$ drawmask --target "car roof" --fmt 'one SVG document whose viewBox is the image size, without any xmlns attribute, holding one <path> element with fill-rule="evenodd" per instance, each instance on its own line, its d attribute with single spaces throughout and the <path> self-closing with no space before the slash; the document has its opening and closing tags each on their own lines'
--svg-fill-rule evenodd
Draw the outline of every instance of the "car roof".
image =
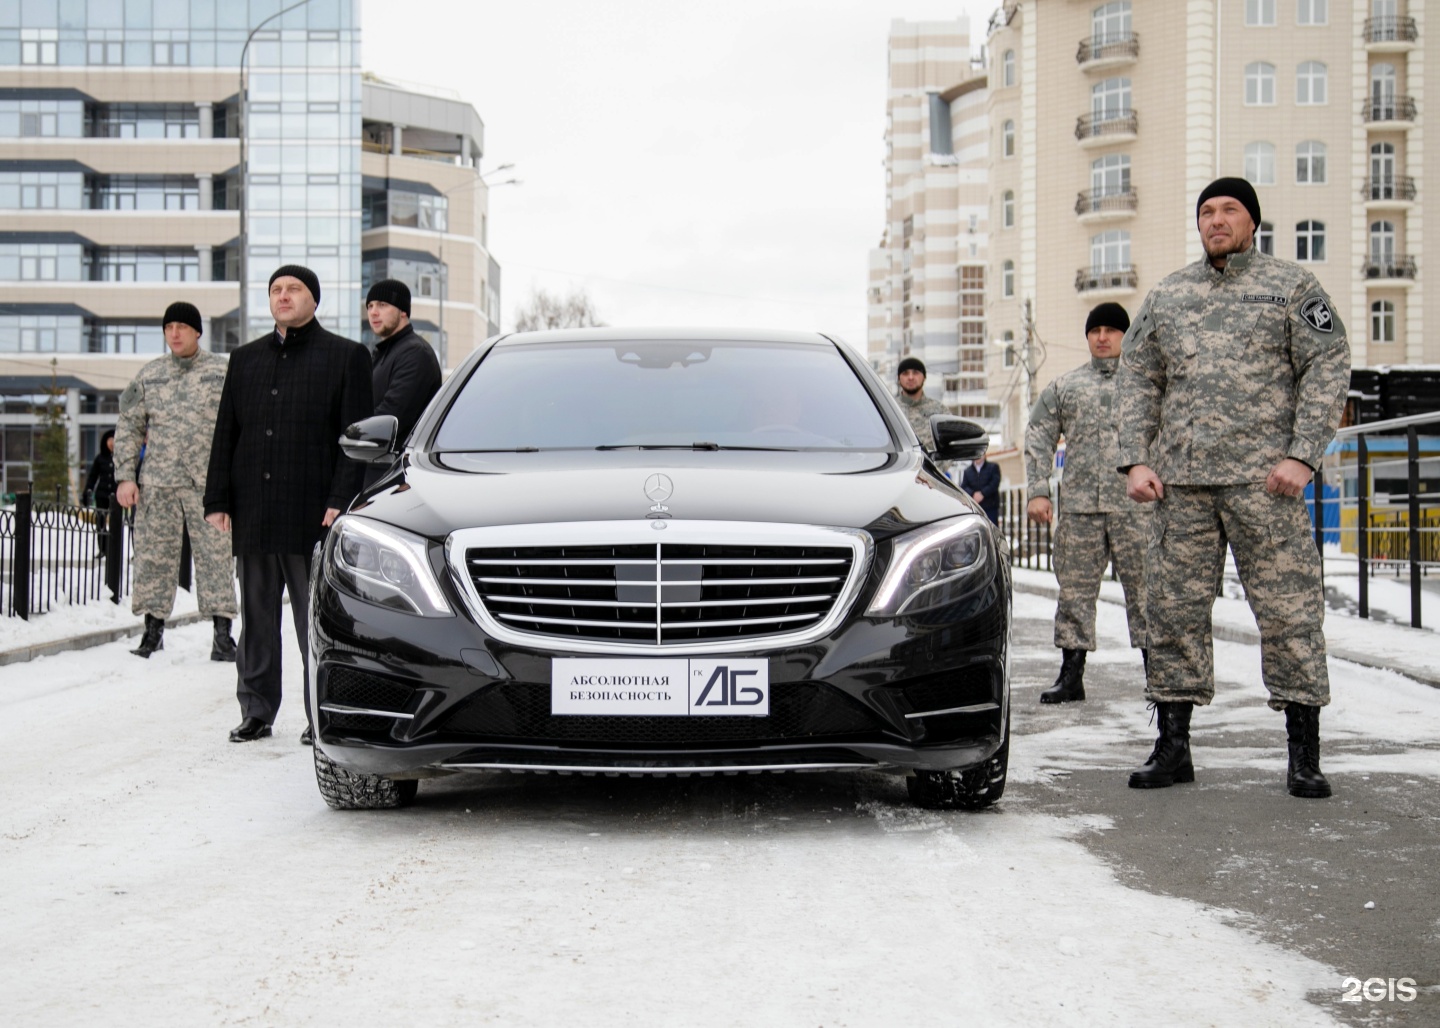
<svg viewBox="0 0 1440 1028">
<path fill-rule="evenodd" d="M 529 332 L 510 333 L 498 339 L 495 345 L 507 347 L 562 342 L 632 342 L 655 341 L 684 342 L 769 342 L 789 344 L 836 345 L 830 338 L 819 333 L 788 330 L 761 330 L 746 328 L 643 327 L 600 327 L 594 328 L 545 330 Z"/>
</svg>

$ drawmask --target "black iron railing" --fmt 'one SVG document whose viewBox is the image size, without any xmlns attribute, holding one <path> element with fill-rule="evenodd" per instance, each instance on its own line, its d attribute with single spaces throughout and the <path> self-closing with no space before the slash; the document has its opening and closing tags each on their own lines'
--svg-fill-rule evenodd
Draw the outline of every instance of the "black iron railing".
<svg viewBox="0 0 1440 1028">
<path fill-rule="evenodd" d="M 1366 18 L 1363 29 L 1363 38 L 1366 43 L 1404 42 L 1416 42 L 1419 38 L 1416 20 L 1412 17 L 1390 15 Z"/>
<path fill-rule="evenodd" d="M 1077 51 L 1077 63 L 1083 65 L 1094 61 L 1138 58 L 1139 42 L 1138 34 L 1127 33 L 1101 38 L 1087 38 L 1079 43 Z"/>
<path fill-rule="evenodd" d="M 1418 114 L 1415 100 L 1409 96 L 1391 96 L 1389 97 L 1373 97 L 1365 101 L 1362 110 L 1362 118 L 1366 123 L 1400 121 L 1413 122 Z"/>
<path fill-rule="evenodd" d="M 1127 109 L 1084 115 L 1078 117 L 1074 135 L 1079 140 L 1117 135 L 1135 135 L 1138 130 L 1138 117 L 1135 111 Z"/>
<path fill-rule="evenodd" d="M 35 500 L 30 493 L 19 493 L 13 510 L 0 510 L 0 579 L 4 585 L 4 615 L 27 619 L 33 614 L 44 614 L 61 604 L 74 605 L 100 600 L 106 591 L 114 604 L 130 592 L 130 515 L 117 505 L 99 509 Z"/>
<path fill-rule="evenodd" d="M 1133 212 L 1137 210 L 1138 204 L 1137 193 L 1132 189 L 1106 189 L 1102 188 L 1078 192 L 1075 208 L 1076 214 L 1082 216 L 1096 213 Z"/>
<path fill-rule="evenodd" d="M 1362 266 L 1362 276 L 1368 279 L 1415 279 L 1418 270 L 1414 258 L 1402 254 L 1384 258 L 1368 257 Z"/>
<path fill-rule="evenodd" d="M 1372 201 L 1396 200 L 1403 201 L 1413 201 L 1416 196 L 1415 178 L 1408 176 L 1372 176 L 1365 180 L 1362 194 L 1365 199 Z"/>
</svg>

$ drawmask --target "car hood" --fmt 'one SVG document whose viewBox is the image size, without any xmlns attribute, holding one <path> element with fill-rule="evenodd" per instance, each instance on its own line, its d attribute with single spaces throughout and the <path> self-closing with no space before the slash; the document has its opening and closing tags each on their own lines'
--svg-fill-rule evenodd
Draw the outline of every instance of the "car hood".
<svg viewBox="0 0 1440 1028">
<path fill-rule="evenodd" d="M 878 538 L 947 517 L 979 512 L 977 507 L 947 480 L 936 476 L 919 452 L 875 453 L 684 451 L 553 452 L 490 454 L 409 454 L 400 477 L 387 479 L 350 510 L 437 540 L 460 528 L 586 521 L 619 521 L 667 516 L 672 519 L 803 524 L 866 529 Z M 656 500 L 647 494 L 647 486 L 670 487 L 670 495 Z"/>
</svg>

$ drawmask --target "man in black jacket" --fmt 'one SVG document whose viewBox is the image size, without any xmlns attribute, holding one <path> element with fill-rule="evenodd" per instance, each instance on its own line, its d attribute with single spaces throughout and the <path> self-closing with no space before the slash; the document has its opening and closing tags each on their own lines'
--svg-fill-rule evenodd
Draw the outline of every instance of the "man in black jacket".
<svg viewBox="0 0 1440 1028">
<path fill-rule="evenodd" d="M 366 313 L 370 326 L 379 341 L 373 352 L 372 389 L 376 415 L 394 415 L 398 422 L 398 440 L 405 440 L 441 384 L 441 370 L 434 350 L 410 325 L 411 295 L 407 285 L 399 280 L 387 279 L 375 283 L 367 294 Z M 382 465 L 371 465 L 366 470 L 366 486 L 381 478 L 387 469 Z"/>
<path fill-rule="evenodd" d="M 281 605 L 283 592 L 288 590 L 302 659 L 308 677 L 308 584 L 311 553 L 360 488 L 361 466 L 344 458 L 337 441 L 347 426 L 372 414 L 370 361 L 365 347 L 325 330 L 314 318 L 321 294 L 318 279 L 308 268 L 288 264 L 271 275 L 268 298 L 277 329 L 237 349 L 231 356 L 215 426 L 204 497 L 206 520 L 231 534 L 241 592 L 242 629 L 238 647 L 238 696 L 243 720 L 229 735 L 234 743 L 268 737 L 281 701 Z M 310 743 L 309 726 L 300 741 Z"/>
</svg>

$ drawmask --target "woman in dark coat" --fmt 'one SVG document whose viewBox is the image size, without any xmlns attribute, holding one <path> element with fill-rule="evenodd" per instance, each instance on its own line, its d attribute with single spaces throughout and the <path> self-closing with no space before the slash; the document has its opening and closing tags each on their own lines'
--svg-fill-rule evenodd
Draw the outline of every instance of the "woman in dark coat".
<svg viewBox="0 0 1440 1028">
<path fill-rule="evenodd" d="M 82 491 L 82 506 L 108 507 L 117 487 L 113 456 L 115 429 L 109 429 L 101 437 L 99 451 L 93 461 Z"/>
<path fill-rule="evenodd" d="M 93 461 L 82 491 L 81 506 L 93 506 L 102 511 L 108 510 L 117 488 L 113 454 L 115 443 L 115 429 L 109 429 L 101 437 L 99 451 Z M 103 514 L 97 517 L 97 560 L 106 552 L 108 538 L 107 519 Z"/>
</svg>

